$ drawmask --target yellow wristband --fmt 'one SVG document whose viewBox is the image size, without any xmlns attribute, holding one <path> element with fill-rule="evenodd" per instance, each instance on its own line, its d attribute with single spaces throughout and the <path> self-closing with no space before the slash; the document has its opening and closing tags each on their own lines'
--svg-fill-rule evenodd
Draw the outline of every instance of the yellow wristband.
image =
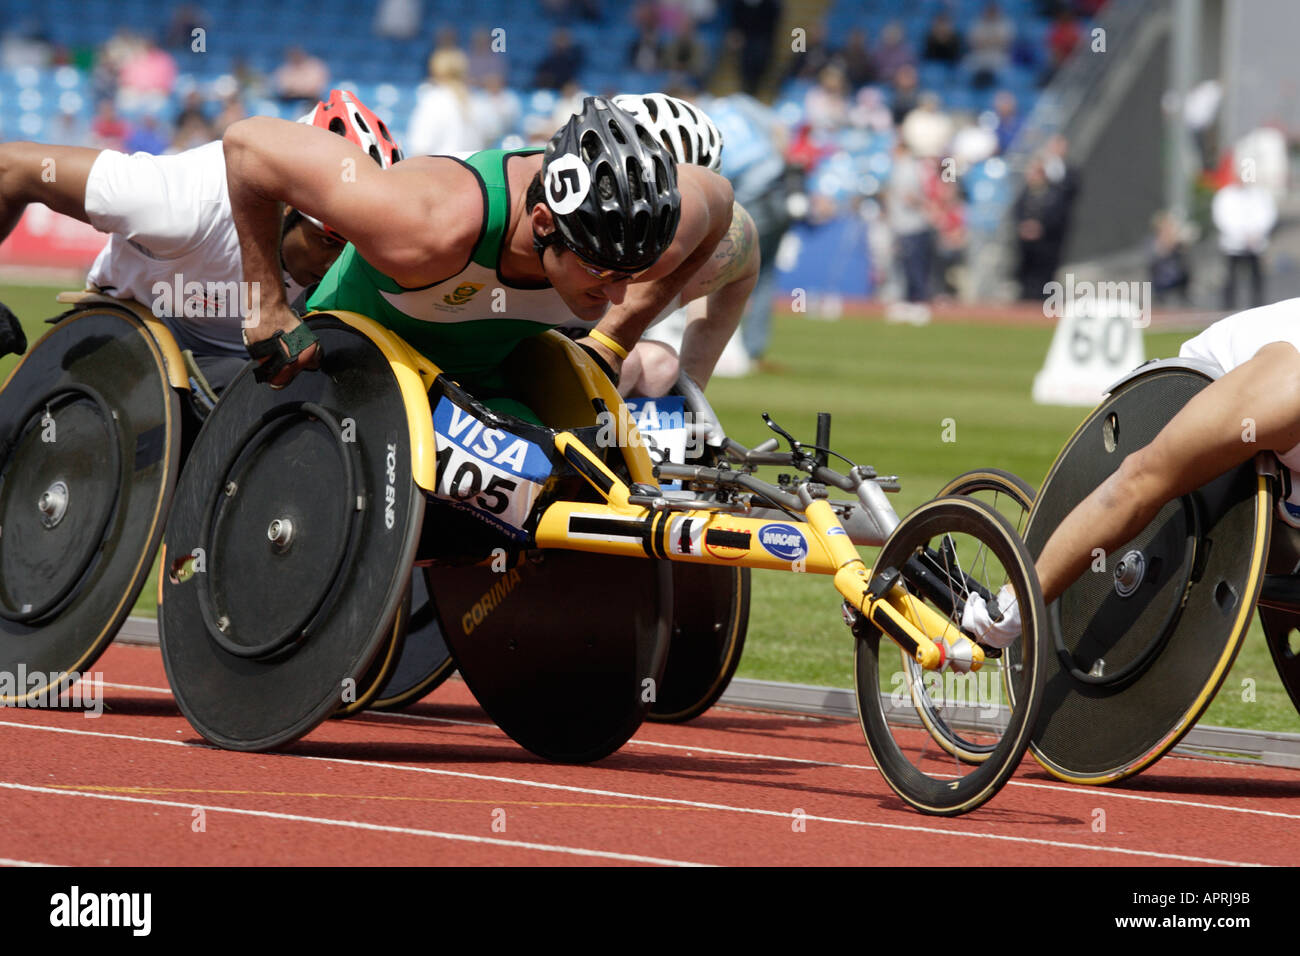
<svg viewBox="0 0 1300 956">
<path fill-rule="evenodd" d="M 588 333 L 589 337 L 601 344 L 613 352 L 622 360 L 627 360 L 629 351 L 609 336 L 597 330 L 593 329 Z"/>
</svg>

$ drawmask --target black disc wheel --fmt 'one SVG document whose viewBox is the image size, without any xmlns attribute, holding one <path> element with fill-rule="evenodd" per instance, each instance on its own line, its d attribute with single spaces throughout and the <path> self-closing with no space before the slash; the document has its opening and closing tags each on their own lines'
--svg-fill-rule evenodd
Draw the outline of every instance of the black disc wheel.
<svg viewBox="0 0 1300 956">
<path fill-rule="evenodd" d="M 857 620 L 855 681 L 862 727 L 877 766 L 890 787 L 910 805 L 929 814 L 954 815 L 974 810 L 998 792 L 1019 764 L 1027 748 L 1042 693 L 1043 601 L 1027 550 L 1008 519 L 977 499 L 949 496 L 926 503 L 901 522 L 882 548 L 873 573 L 900 571 L 893 601 L 931 641 L 945 641 L 947 661 L 943 669 L 923 673 L 922 679 L 929 701 L 942 703 L 945 726 L 969 745 L 987 749 L 987 755 L 975 764 L 944 748 L 918 715 L 914 701 L 912 672 L 896 665 L 895 644 L 861 615 Z M 964 672 L 951 664 L 962 657 L 951 645 L 964 643 L 959 626 L 966 598 L 976 590 L 989 601 L 1008 586 L 1020 611 L 1022 633 L 1013 646 L 1020 649 L 1015 668 L 1005 673 L 985 665 Z"/>
</svg>

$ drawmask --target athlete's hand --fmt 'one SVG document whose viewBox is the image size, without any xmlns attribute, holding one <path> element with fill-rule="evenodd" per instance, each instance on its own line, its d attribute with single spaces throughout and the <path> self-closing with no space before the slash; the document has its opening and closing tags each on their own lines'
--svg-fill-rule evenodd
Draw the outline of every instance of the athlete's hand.
<svg viewBox="0 0 1300 956">
<path fill-rule="evenodd" d="M 319 369 L 323 352 L 314 334 L 287 305 L 279 308 L 264 308 L 243 331 L 244 341 L 250 355 L 259 365 L 255 373 L 257 380 L 269 384 L 272 389 L 283 389 L 304 369 Z"/>
</svg>

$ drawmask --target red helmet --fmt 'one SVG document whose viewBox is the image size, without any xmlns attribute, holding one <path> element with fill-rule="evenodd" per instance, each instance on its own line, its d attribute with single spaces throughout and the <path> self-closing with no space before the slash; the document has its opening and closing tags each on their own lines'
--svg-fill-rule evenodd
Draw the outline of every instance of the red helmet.
<svg viewBox="0 0 1300 956">
<path fill-rule="evenodd" d="M 299 122 L 325 129 L 343 136 L 361 148 L 385 170 L 403 158 L 401 149 L 383 121 L 367 107 L 350 91 L 331 90 L 328 101 L 318 103 L 311 113 L 301 118 Z M 332 237 L 343 240 L 342 236 L 319 221 L 303 213 L 303 217 Z"/>
</svg>

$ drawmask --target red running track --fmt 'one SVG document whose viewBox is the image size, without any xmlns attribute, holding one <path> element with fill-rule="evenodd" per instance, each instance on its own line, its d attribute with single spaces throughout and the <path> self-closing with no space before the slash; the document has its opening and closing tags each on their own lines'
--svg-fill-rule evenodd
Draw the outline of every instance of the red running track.
<svg viewBox="0 0 1300 956">
<path fill-rule="evenodd" d="M 202 741 L 173 705 L 157 648 L 115 644 L 96 667 L 105 680 L 103 716 L 93 720 L 74 710 L 0 709 L 0 861 L 88 866 L 202 865 L 1000 865 L 1110 866 L 1240 864 L 1293 865 L 1300 856 L 1300 771 L 1170 757 L 1120 788 L 1091 788 L 1061 784 L 1028 760 L 1008 787 L 980 810 L 954 820 L 925 817 L 901 804 L 875 771 L 855 721 L 717 708 L 688 726 L 645 725 L 623 750 L 592 766 L 548 764 L 522 750 L 490 723 L 457 679 L 406 712 L 330 721 L 280 754 L 221 752 Z"/>
</svg>

